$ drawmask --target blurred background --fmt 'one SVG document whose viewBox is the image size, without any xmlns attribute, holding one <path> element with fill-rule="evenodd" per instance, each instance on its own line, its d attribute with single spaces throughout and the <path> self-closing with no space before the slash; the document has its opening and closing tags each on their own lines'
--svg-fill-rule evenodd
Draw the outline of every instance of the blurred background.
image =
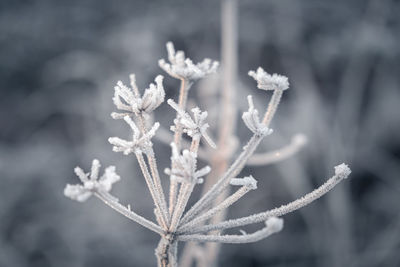
<svg viewBox="0 0 400 267">
<path fill-rule="evenodd" d="M 93 158 L 98 158 L 104 166 L 115 165 L 122 178 L 112 192 L 140 214 L 152 219 L 152 202 L 134 158 L 113 153 L 107 140 L 109 136 L 127 137 L 130 131 L 122 122 L 111 120 L 113 87 L 118 79 L 128 83 L 128 73 L 136 73 L 139 87 L 145 89 L 157 74 L 164 74 L 157 64 L 158 59 L 166 57 L 165 43 L 170 40 L 196 62 L 208 57 L 220 61 L 220 2 L 213 0 L 139 1 L 74 0 L 64 1 L 41 0 L 34 1 L 1 0 L 0 9 L 0 267 L 93 266 L 156 266 L 154 251 L 158 241 L 157 236 L 119 215 L 96 199 L 80 204 L 63 197 L 64 184 L 78 182 L 72 170 L 77 164 L 87 170 Z M 282 103 L 272 125 L 274 133 L 263 142 L 258 151 L 263 152 L 281 147 L 289 143 L 293 134 L 304 133 L 308 138 L 308 144 L 294 157 L 273 165 L 246 168 L 242 173 L 252 173 L 259 181 L 259 189 L 245 197 L 231 209 L 228 216 L 232 218 L 266 210 L 290 201 L 312 190 L 331 176 L 335 165 L 345 162 L 353 169 L 352 176 L 319 201 L 285 217 L 285 228 L 281 233 L 256 243 L 241 245 L 223 245 L 218 266 L 288 266 L 293 267 L 334 266 L 400 266 L 400 16 L 400 0 L 347 1 L 241 0 L 239 4 L 238 39 L 239 55 L 238 110 L 247 110 L 246 94 L 255 94 L 257 107 L 262 110 L 268 98 L 247 75 L 248 70 L 261 66 L 269 72 L 276 72 L 289 76 L 291 89 L 285 92 Z M 217 129 L 216 109 L 210 106 L 220 86 L 216 75 L 194 85 L 189 96 L 202 107 L 209 106 L 211 128 Z M 155 140 L 155 148 L 161 170 L 169 165 L 169 146 Z M 165 103 L 159 109 L 156 118 L 167 130 L 172 123 L 173 113 Z M 179 82 L 166 76 L 165 85 L 168 98 L 177 98 Z M 239 117 L 237 134 L 244 145 L 249 135 Z"/>
</svg>

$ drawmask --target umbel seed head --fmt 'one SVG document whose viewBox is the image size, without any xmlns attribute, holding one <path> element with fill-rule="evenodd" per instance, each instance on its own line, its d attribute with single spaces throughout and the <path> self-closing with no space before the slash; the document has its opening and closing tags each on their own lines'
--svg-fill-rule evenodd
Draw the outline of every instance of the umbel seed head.
<svg viewBox="0 0 400 267">
<path fill-rule="evenodd" d="M 268 90 L 285 90 L 289 88 L 289 82 L 287 77 L 282 75 L 277 74 L 275 73 L 271 75 L 269 74 L 260 67 L 255 71 L 250 71 L 249 70 L 248 75 L 254 78 L 257 82 L 257 86 L 259 89 Z"/>
</svg>

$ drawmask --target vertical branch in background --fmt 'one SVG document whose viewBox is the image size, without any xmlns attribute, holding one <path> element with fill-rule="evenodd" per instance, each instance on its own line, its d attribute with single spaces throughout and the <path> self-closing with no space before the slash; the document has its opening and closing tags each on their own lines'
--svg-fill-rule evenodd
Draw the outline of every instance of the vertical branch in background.
<svg viewBox="0 0 400 267">
<path fill-rule="evenodd" d="M 226 170 L 233 153 L 232 145 L 236 137 L 235 134 L 237 111 L 235 107 L 236 99 L 237 72 L 238 52 L 237 23 L 238 19 L 237 0 L 222 0 L 221 13 L 221 55 L 222 69 L 221 92 L 221 106 L 219 122 L 219 127 L 218 145 L 219 151 L 212 159 L 211 166 L 213 170 L 212 174 L 205 180 L 207 181 L 204 187 L 204 192 L 207 192 L 211 186 L 217 182 L 217 181 Z M 220 247 L 220 243 L 206 243 L 205 248 L 207 257 L 201 262 L 197 262 L 200 267 L 215 266 Z M 215 215 L 211 220 L 215 223 L 220 222 L 226 218 L 226 209 Z M 229 189 L 221 193 L 219 197 L 214 202 L 219 203 L 229 195 Z"/>
<path fill-rule="evenodd" d="M 234 132 L 235 132 L 237 111 L 235 107 L 236 100 L 237 70 L 238 54 L 237 23 L 238 19 L 237 0 L 222 0 L 221 19 L 221 26 L 222 36 L 221 41 L 222 67 L 222 81 L 221 86 L 222 90 L 221 97 L 222 107 L 221 114 L 218 145 L 221 153 L 218 153 L 211 164 L 213 171 L 213 176 L 210 180 L 215 182 L 226 170 L 229 165 L 229 161 L 234 151 L 231 147 L 235 137 Z M 200 267 L 211 266 L 216 266 L 217 257 L 221 246 L 221 243 L 207 243 L 205 247 L 208 261 Z M 226 216 L 227 208 L 221 212 L 217 214 L 211 219 L 214 224 L 224 220 Z M 230 190 L 226 190 L 214 201 L 218 203 L 229 195 Z"/>
</svg>

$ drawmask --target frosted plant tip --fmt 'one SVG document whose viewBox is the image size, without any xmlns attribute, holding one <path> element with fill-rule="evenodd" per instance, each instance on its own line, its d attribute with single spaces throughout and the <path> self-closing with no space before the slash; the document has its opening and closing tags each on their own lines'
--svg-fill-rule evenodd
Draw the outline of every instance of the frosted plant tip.
<svg viewBox="0 0 400 267">
<path fill-rule="evenodd" d="M 265 71 L 260 67 L 256 71 L 252 71 L 252 70 L 248 72 L 248 75 L 254 78 L 257 82 L 257 86 L 259 89 L 268 90 L 285 90 L 289 88 L 289 82 L 287 77 L 282 75 L 280 75 L 275 73 L 271 75 Z"/>
<path fill-rule="evenodd" d="M 345 179 L 351 174 L 351 170 L 348 166 L 347 164 L 343 163 L 334 167 L 335 169 L 335 175 L 343 179 Z"/>
<path fill-rule="evenodd" d="M 243 178 L 233 178 L 230 182 L 231 185 L 236 186 L 245 186 L 250 189 L 254 190 L 257 189 L 257 180 L 253 178 L 254 177 L 250 175 Z"/>
<path fill-rule="evenodd" d="M 284 223 L 283 219 L 276 217 L 272 217 L 268 219 L 267 220 L 265 223 L 268 228 L 271 232 L 276 233 L 282 230 L 283 229 L 283 225 Z"/>
</svg>

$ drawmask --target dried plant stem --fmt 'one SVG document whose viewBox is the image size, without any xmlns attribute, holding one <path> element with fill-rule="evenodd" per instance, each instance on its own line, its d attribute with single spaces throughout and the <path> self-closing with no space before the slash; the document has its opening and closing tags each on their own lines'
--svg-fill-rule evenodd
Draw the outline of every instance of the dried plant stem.
<svg viewBox="0 0 400 267">
<path fill-rule="evenodd" d="M 191 82 L 187 80 L 183 79 L 181 79 L 178 107 L 185 111 L 188 96 L 188 92 L 191 86 Z M 172 180 L 170 184 L 169 199 L 169 213 L 172 215 L 174 212 L 175 205 L 177 200 L 178 186 L 178 185 L 177 181 Z M 180 150 L 182 135 L 182 127 L 178 125 L 174 136 L 174 143 L 175 143 L 178 150 Z M 178 118 L 178 113 L 177 116 Z"/>
<path fill-rule="evenodd" d="M 193 138 L 190 148 L 190 151 L 196 153 L 197 155 L 198 151 L 200 142 L 200 138 Z"/>
<path fill-rule="evenodd" d="M 178 228 L 178 224 L 185 209 L 190 196 L 193 190 L 196 183 L 194 182 L 192 183 L 185 183 L 181 185 L 179 195 L 177 199 L 176 205 L 172 218 L 171 222 L 170 231 L 174 231 Z"/>
<path fill-rule="evenodd" d="M 269 103 L 269 105 L 267 111 L 264 116 L 262 123 L 268 127 L 269 127 L 270 124 L 274 116 L 281 99 L 283 92 L 283 90 L 274 90 L 273 94 Z"/>
<path fill-rule="evenodd" d="M 178 266 L 177 261 L 177 242 L 172 239 L 174 238 L 170 235 L 166 235 L 161 238 L 155 252 L 156 258 L 157 256 L 158 267 L 176 267 Z"/>
<path fill-rule="evenodd" d="M 259 135 L 253 135 L 252 137 L 242 152 L 230 167 L 212 188 L 198 201 L 196 203 L 185 215 L 182 219 L 182 223 L 186 223 L 193 219 L 197 215 L 212 204 L 213 200 L 228 186 L 231 179 L 238 175 L 245 165 L 246 161 L 250 157 L 257 147 L 263 137 Z"/>
<path fill-rule="evenodd" d="M 246 194 L 251 190 L 250 188 L 246 186 L 242 186 L 242 187 L 215 207 L 209 210 L 203 214 L 199 216 L 185 224 L 183 224 L 178 230 L 183 232 L 188 229 L 198 225 L 199 224 L 212 217 L 219 212 L 227 208 L 233 204 Z"/>
<path fill-rule="evenodd" d="M 162 222 L 162 226 L 166 228 L 168 227 L 168 218 L 163 210 L 160 205 L 160 195 L 158 195 L 156 191 L 157 191 L 151 176 L 147 167 L 147 165 L 144 158 L 142 153 L 139 152 L 135 153 L 135 154 L 142 172 L 144 176 L 147 186 L 149 189 L 152 198 L 158 212 L 156 215 L 158 214 L 162 215 L 160 216 L 162 217 L 157 219 Z"/>
<path fill-rule="evenodd" d="M 172 217 L 170 228 L 170 232 L 175 232 L 178 227 L 178 225 L 186 207 L 190 196 L 193 191 L 195 185 L 196 185 L 197 181 L 193 181 L 188 183 L 185 183 L 181 185 L 177 200 L 175 209 L 173 214 Z M 195 153 L 196 155 L 200 140 L 199 138 L 193 138 L 192 141 L 191 148 L 191 152 Z"/>
<path fill-rule="evenodd" d="M 269 218 L 274 217 L 279 217 L 299 209 L 309 204 L 324 195 L 334 187 L 345 178 L 341 175 L 335 175 L 318 188 L 302 197 L 294 201 L 282 206 L 268 211 L 237 219 L 230 220 L 210 225 L 201 226 L 184 233 L 185 234 L 199 233 L 203 233 L 216 230 L 226 229 L 252 224 L 259 222 L 265 221 Z"/>
<path fill-rule="evenodd" d="M 265 238 L 276 232 L 271 230 L 269 227 L 265 227 L 260 230 L 250 234 L 238 235 L 203 235 L 199 234 L 187 235 L 180 235 L 178 238 L 179 241 L 187 241 L 206 242 L 229 243 L 247 243 L 256 242 Z"/>
<path fill-rule="evenodd" d="M 148 229 L 161 235 L 162 234 L 164 233 L 163 229 L 159 226 L 152 222 L 139 215 L 122 205 L 116 201 L 114 197 L 105 192 L 96 192 L 95 195 L 97 197 L 101 200 L 107 205 L 124 216 L 139 224 Z"/>
<path fill-rule="evenodd" d="M 165 220 L 165 224 L 168 225 L 170 224 L 170 216 L 169 216 L 164 192 L 162 188 L 160 176 L 159 174 L 155 156 L 154 151 L 151 145 L 145 152 L 149 165 L 151 173 L 153 179 L 152 179 L 154 187 L 155 195 L 157 197 L 158 203 L 156 204 L 160 206 L 159 212 Z M 146 125 L 144 116 L 141 114 L 136 114 L 139 122 L 139 126 L 141 130 L 142 134 L 145 134 L 148 130 Z M 147 168 L 144 163 L 143 167 Z"/>
<path fill-rule="evenodd" d="M 152 173 L 155 189 L 156 193 L 159 198 L 159 204 L 161 208 L 161 212 L 163 213 L 163 217 L 166 218 L 166 222 L 168 226 L 170 222 L 170 220 L 167 206 L 163 189 L 161 183 L 160 177 L 157 166 L 156 161 L 156 160 L 153 149 L 150 149 L 150 150 L 146 152 L 146 154 L 149 164 L 151 173 Z"/>
</svg>

